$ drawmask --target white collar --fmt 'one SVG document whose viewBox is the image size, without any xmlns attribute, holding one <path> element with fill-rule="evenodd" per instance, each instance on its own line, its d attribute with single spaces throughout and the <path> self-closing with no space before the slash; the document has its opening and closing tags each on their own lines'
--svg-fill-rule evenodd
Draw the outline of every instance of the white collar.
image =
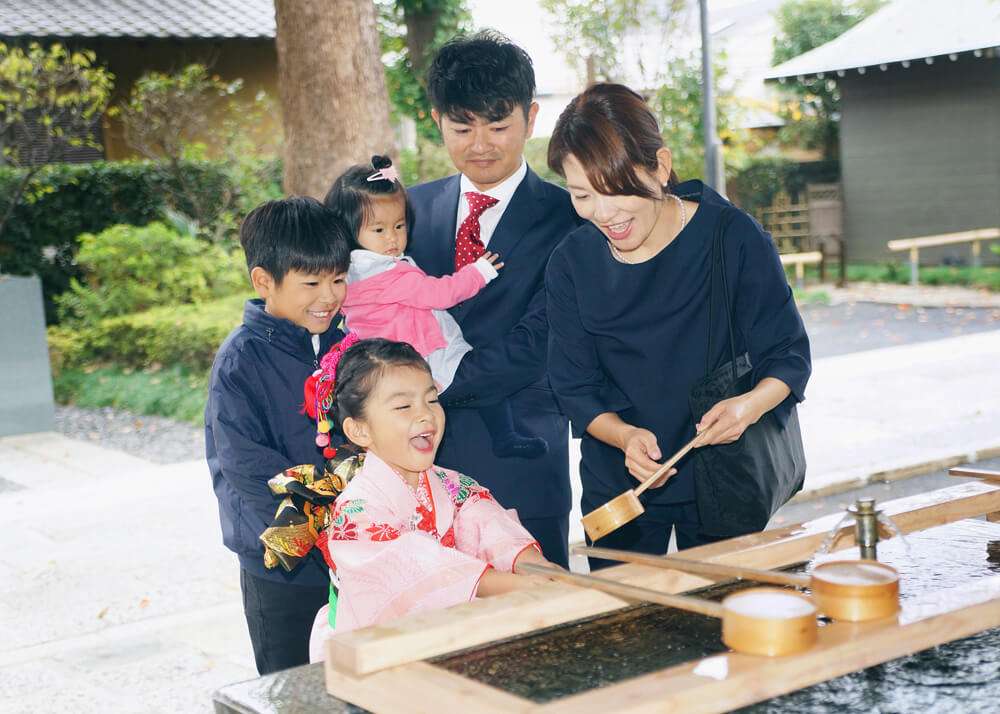
<svg viewBox="0 0 1000 714">
<path fill-rule="evenodd" d="M 517 188 L 525 177 L 527 172 L 527 164 L 523 157 L 522 158 L 519 168 L 510 176 L 499 184 L 485 191 L 480 191 L 465 174 L 462 174 L 460 180 L 460 191 L 462 195 L 470 191 L 479 193 L 483 193 L 497 199 L 501 206 L 506 202 L 510 200 Z"/>
<path fill-rule="evenodd" d="M 405 261 L 415 266 L 414 260 L 405 255 L 397 257 L 374 252 L 364 249 L 355 249 L 350 252 L 350 263 L 348 273 L 348 282 L 355 282 L 387 270 L 400 261 Z"/>
</svg>

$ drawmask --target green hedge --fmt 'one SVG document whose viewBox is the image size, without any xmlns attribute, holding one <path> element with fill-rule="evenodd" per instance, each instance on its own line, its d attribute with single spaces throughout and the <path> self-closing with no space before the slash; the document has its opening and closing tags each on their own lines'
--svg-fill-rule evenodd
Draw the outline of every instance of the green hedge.
<svg viewBox="0 0 1000 714">
<path fill-rule="evenodd" d="M 54 376 L 54 391 L 58 402 L 88 408 L 112 407 L 127 410 L 137 414 L 150 414 L 202 424 L 207 394 L 207 369 L 194 372 L 178 366 L 161 369 L 139 370 L 111 366 L 99 368 L 67 368 Z"/>
<path fill-rule="evenodd" d="M 85 233 L 97 233 L 115 224 L 144 225 L 163 216 L 170 197 L 179 195 L 173 182 L 162 168 L 150 162 L 128 161 L 84 164 L 56 164 L 45 167 L 37 175 L 36 201 L 18 206 L 0 237 L 0 272 L 21 275 L 37 274 L 42 279 L 47 318 L 51 322 L 55 319 L 54 297 L 68 289 L 71 278 L 82 278 L 75 262 L 78 236 Z M 204 198 L 207 205 L 224 206 L 227 193 L 239 188 L 231 186 L 227 167 L 218 162 L 185 162 L 183 169 L 185 180 Z M 0 208 L 5 207 L 13 188 L 21 175 L 19 170 L 0 166 Z M 278 160 L 262 160 L 265 180 L 278 187 L 281 182 L 281 166 Z M 181 200 L 178 210 L 190 212 Z"/>
<path fill-rule="evenodd" d="M 200 304 L 155 308 L 144 312 L 102 319 L 92 326 L 53 326 L 48 329 L 48 338 L 51 360 L 55 371 L 91 364 L 112 364 L 144 370 L 152 365 L 174 366 L 179 365 L 195 371 L 208 369 L 219 346 L 233 328 L 241 323 L 243 306 L 247 295 L 236 295 Z"/>
</svg>

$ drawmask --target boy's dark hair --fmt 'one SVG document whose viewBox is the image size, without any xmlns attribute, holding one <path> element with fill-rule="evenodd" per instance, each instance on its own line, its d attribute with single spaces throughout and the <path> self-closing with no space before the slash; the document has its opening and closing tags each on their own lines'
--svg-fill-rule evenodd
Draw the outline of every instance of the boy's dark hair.
<svg viewBox="0 0 1000 714">
<path fill-rule="evenodd" d="M 502 34 L 492 30 L 483 30 L 471 36 L 457 36 L 442 46 L 430 64 L 427 74 L 427 90 L 431 104 L 440 114 L 458 122 L 468 123 L 476 114 L 491 123 L 509 116 L 517 106 L 521 106 L 526 118 L 535 92 L 535 78 L 532 61 L 527 53 Z"/>
<path fill-rule="evenodd" d="M 653 174 L 658 168 L 657 151 L 665 146 L 655 116 L 642 96 L 624 85 L 609 83 L 600 83 L 591 86 L 572 100 L 560 115 L 549 141 L 547 161 L 550 168 L 564 178 L 564 161 L 571 154 L 580 162 L 592 187 L 601 194 L 659 198 L 679 183 L 676 173 L 671 171 L 667 190 L 653 192 L 640 178 L 636 171 L 638 166 Z"/>
<path fill-rule="evenodd" d="M 373 338 L 359 341 L 345 352 L 337 365 L 334 393 L 334 410 L 338 427 L 348 417 L 356 419 L 363 417 L 365 404 L 370 396 L 378 379 L 388 367 L 410 367 L 423 370 L 431 374 L 430 367 L 424 359 L 410 344 L 381 338 Z"/>
<path fill-rule="evenodd" d="M 364 223 L 371 215 L 372 197 L 402 194 L 405 205 L 405 214 L 407 226 L 412 226 L 412 210 L 404 188 L 400 181 L 384 179 L 368 180 L 374 174 L 393 165 L 389 156 L 377 155 L 372 157 L 371 165 L 357 164 L 349 168 L 335 180 L 324 199 L 324 205 L 335 212 L 347 229 L 350 250 L 363 248 L 357 240 Z"/>
<path fill-rule="evenodd" d="M 258 206 L 247 215 L 240 228 L 240 241 L 246 256 L 248 272 L 259 266 L 267 271 L 279 285 L 290 269 L 310 274 L 347 272 L 350 259 L 349 237 L 341 218 L 312 197 L 293 196 L 288 198 L 269 201 Z"/>
</svg>

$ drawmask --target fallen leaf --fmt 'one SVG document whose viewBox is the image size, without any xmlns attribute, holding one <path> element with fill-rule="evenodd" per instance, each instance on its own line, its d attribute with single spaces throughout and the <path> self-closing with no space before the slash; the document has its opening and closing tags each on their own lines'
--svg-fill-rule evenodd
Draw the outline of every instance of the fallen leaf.
<svg viewBox="0 0 1000 714">
<path fill-rule="evenodd" d="M 107 613 L 109 609 L 108 607 L 105 607 L 98 613 L 97 618 L 99 619 L 103 619 Z"/>
<path fill-rule="evenodd" d="M 143 609 L 147 607 L 150 603 L 150 602 L 149 598 L 144 598 L 140 601 L 139 605 L 140 609 Z"/>
</svg>

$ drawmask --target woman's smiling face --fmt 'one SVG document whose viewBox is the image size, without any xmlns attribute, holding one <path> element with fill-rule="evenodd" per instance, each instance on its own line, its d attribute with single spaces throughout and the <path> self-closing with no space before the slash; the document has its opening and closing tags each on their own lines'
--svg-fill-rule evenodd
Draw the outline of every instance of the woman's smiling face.
<svg viewBox="0 0 1000 714">
<path fill-rule="evenodd" d="M 663 200 L 629 195 L 603 195 L 591 185 L 583 166 L 576 157 L 571 154 L 566 156 L 562 166 L 574 208 L 580 217 L 592 222 L 621 254 L 626 255 L 641 248 L 651 236 L 656 237 L 654 230 L 659 226 L 662 213 Z M 662 190 L 659 177 L 640 168 L 636 168 L 636 173 L 649 188 L 651 193 L 657 194 Z"/>
</svg>

